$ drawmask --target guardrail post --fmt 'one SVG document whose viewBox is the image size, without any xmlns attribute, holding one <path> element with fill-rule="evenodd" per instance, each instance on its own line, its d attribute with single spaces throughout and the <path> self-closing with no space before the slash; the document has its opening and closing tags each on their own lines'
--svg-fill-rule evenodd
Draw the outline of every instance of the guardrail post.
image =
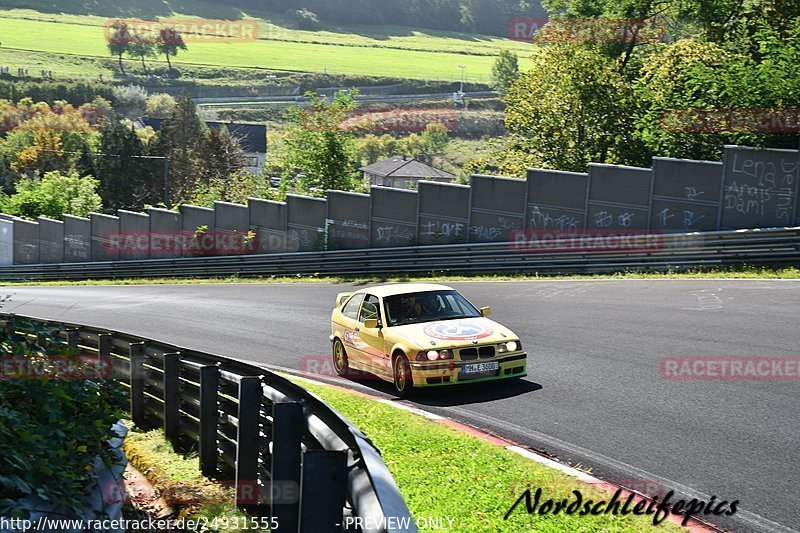
<svg viewBox="0 0 800 533">
<path fill-rule="evenodd" d="M 218 365 L 209 365 L 200 368 L 199 442 L 199 461 L 201 470 L 204 476 L 210 476 L 216 473 L 218 462 L 218 444 L 217 440 L 218 418 L 218 391 L 220 371 Z"/>
<path fill-rule="evenodd" d="M 241 378 L 239 385 L 239 395 L 237 445 L 236 470 L 235 474 L 236 504 L 240 506 L 254 506 L 259 504 L 260 489 L 258 483 L 258 472 L 261 434 L 260 413 L 263 393 L 261 377 L 246 376 Z"/>
<path fill-rule="evenodd" d="M 299 533 L 337 533 L 342 531 L 343 508 L 345 504 L 347 488 L 347 465 L 348 451 L 315 450 L 306 452 L 303 456 L 300 510 L 301 518 Z"/>
<path fill-rule="evenodd" d="M 144 350 L 145 346 L 144 342 L 131 343 L 129 347 L 130 371 L 129 381 L 130 387 L 130 409 L 132 421 L 138 426 L 143 427 L 145 423 L 145 397 L 144 393 L 145 385 L 145 372 L 144 368 L 145 352 Z"/>
<path fill-rule="evenodd" d="M 14 335 L 16 331 L 15 323 L 15 314 L 9 312 L 6 322 L 5 327 L 7 335 Z"/>
<path fill-rule="evenodd" d="M 98 377 L 110 378 L 113 374 L 113 361 L 111 357 L 111 350 L 113 342 L 113 333 L 103 333 L 98 335 L 98 347 L 97 370 Z"/>
<path fill-rule="evenodd" d="M 163 383 L 164 405 L 164 429 L 167 439 L 176 445 L 180 436 L 180 417 L 179 412 L 181 399 L 180 396 L 180 372 L 179 368 L 180 362 L 180 353 L 168 353 L 164 354 Z"/>
<path fill-rule="evenodd" d="M 47 342 L 48 338 L 46 334 L 42 333 L 37 333 L 36 337 L 37 337 L 36 343 L 42 348 L 46 351 L 45 352 L 49 351 L 49 347 L 50 343 Z"/>
<path fill-rule="evenodd" d="M 67 342 L 68 346 L 72 348 L 77 348 L 78 346 L 80 337 L 79 336 L 80 330 L 76 329 L 71 329 L 66 332 Z"/>
<path fill-rule="evenodd" d="M 273 408 L 272 451 L 270 494 L 271 515 L 276 518 L 280 528 L 286 531 L 298 531 L 300 506 L 301 454 L 302 456 L 301 441 L 304 424 L 303 417 L 303 409 L 301 404 L 295 402 L 291 403 L 274 403 Z"/>
<path fill-rule="evenodd" d="M 111 356 L 111 350 L 113 339 L 113 335 L 110 333 L 102 333 L 98 335 L 98 364 L 102 365 L 105 361 L 109 361 Z"/>
</svg>

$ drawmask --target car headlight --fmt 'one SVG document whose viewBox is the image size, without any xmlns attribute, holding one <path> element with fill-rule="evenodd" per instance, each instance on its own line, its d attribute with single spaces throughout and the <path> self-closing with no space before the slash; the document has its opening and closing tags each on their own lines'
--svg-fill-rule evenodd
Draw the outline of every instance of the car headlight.
<svg viewBox="0 0 800 533">
<path fill-rule="evenodd" d="M 431 361 L 452 359 L 454 358 L 452 350 L 430 350 L 426 352 L 419 352 L 416 357 L 416 361 Z"/>
<path fill-rule="evenodd" d="M 509 342 L 498 344 L 498 352 L 500 353 L 513 352 L 521 349 L 521 343 L 518 341 L 509 341 Z"/>
</svg>

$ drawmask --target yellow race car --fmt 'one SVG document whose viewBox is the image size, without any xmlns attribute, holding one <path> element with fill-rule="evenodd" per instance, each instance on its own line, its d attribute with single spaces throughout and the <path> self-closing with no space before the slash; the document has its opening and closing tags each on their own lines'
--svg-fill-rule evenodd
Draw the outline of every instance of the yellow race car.
<svg viewBox="0 0 800 533">
<path fill-rule="evenodd" d="M 352 376 L 354 371 L 363 371 L 394 383 L 399 396 L 408 396 L 414 387 L 438 386 L 522 377 L 526 376 L 526 356 L 518 337 L 507 328 L 489 319 L 489 306 L 478 309 L 454 289 L 445 285 L 413 283 L 385 285 L 338 294 L 331 319 L 333 365 L 339 376 Z"/>
</svg>

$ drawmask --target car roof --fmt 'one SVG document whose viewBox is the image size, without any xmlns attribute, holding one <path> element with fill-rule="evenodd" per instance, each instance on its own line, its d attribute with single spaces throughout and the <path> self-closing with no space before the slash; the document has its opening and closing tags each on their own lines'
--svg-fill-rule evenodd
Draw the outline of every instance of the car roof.
<svg viewBox="0 0 800 533">
<path fill-rule="evenodd" d="M 426 283 L 398 283 L 394 284 L 380 285 L 357 290 L 358 293 L 368 293 L 380 297 L 384 297 L 403 294 L 432 291 L 447 290 L 453 290 L 452 287 L 438 284 Z"/>
</svg>

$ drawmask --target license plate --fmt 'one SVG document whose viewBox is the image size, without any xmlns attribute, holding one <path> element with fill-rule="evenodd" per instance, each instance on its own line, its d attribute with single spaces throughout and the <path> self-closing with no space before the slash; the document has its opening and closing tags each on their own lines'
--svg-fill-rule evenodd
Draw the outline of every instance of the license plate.
<svg viewBox="0 0 800 533">
<path fill-rule="evenodd" d="M 468 364 L 463 366 L 463 373 L 477 373 L 490 371 L 494 371 L 499 369 L 499 362 L 491 362 L 472 364 Z"/>
</svg>

